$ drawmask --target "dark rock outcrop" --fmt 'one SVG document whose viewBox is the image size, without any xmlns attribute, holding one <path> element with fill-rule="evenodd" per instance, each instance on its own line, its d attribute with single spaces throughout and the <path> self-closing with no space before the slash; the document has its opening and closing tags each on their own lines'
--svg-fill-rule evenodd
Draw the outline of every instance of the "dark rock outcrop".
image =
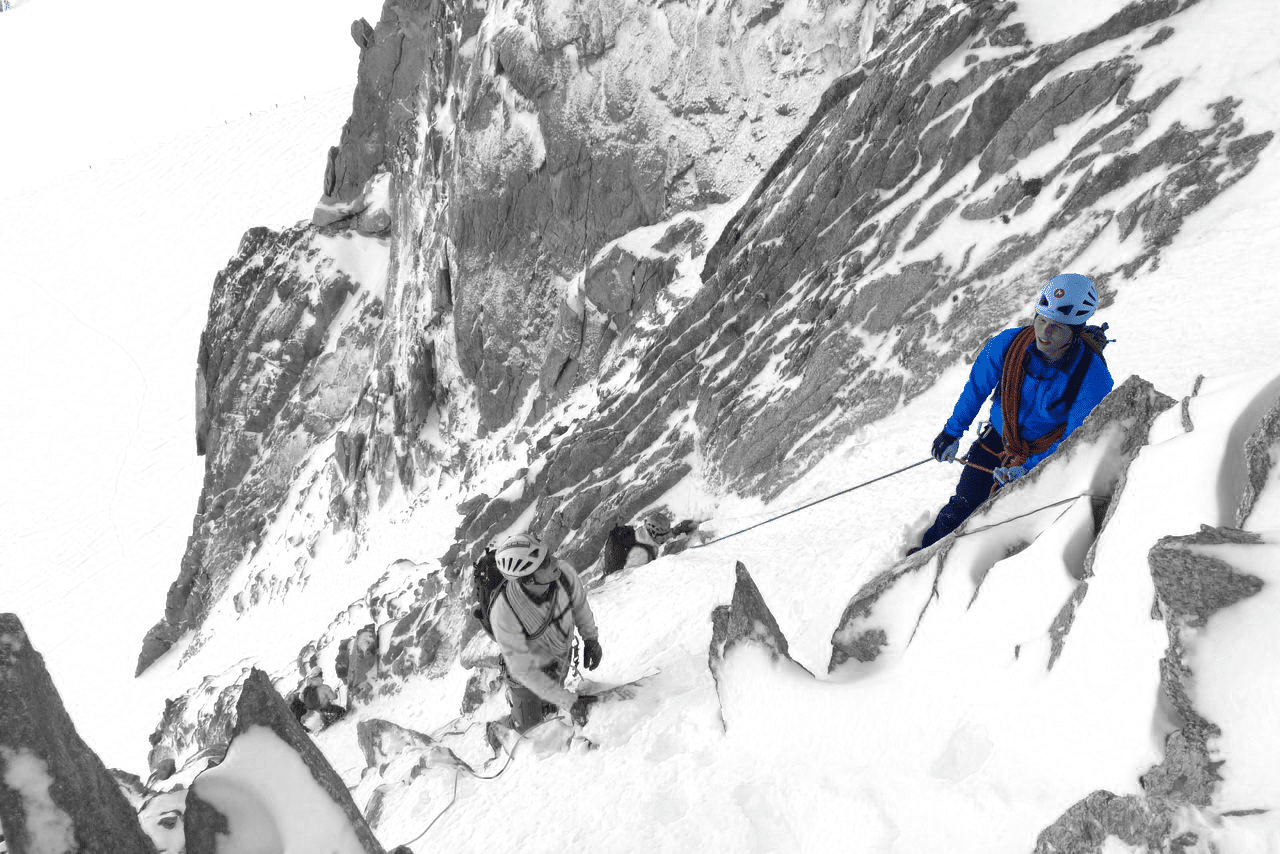
<svg viewBox="0 0 1280 854">
<path fill-rule="evenodd" d="M 731 604 L 717 607 L 712 614 L 713 633 L 709 653 L 709 667 L 717 673 L 727 653 L 739 643 L 749 642 L 767 647 L 775 659 L 781 657 L 790 659 L 788 643 L 759 590 L 744 564 L 738 561 L 735 566 L 736 578 Z"/>
<path fill-rule="evenodd" d="M 12 854 L 73 850 L 96 854 L 154 854 L 156 848 L 141 828 L 133 808 L 114 777 L 78 734 L 47 671 L 42 657 L 33 647 L 19 619 L 14 614 L 0 614 L 0 818 L 5 843 Z"/>
<path fill-rule="evenodd" d="M 346 274 L 331 256 L 331 241 L 313 229 L 297 227 L 280 233 L 257 227 L 244 235 L 236 256 L 216 279 L 199 351 L 196 448 L 206 459 L 204 483 L 180 572 L 167 594 L 164 618 L 148 632 L 139 660 L 138 673 L 166 651 L 184 631 L 199 628 L 209 608 L 226 592 L 226 580 L 243 559 L 256 550 L 268 525 L 295 484 L 296 466 L 346 421 L 357 401 L 363 401 L 375 421 L 377 390 L 366 388 L 374 362 L 376 334 L 383 313 L 380 299 Z M 334 486 L 333 513 L 344 516 L 364 486 L 350 469 L 346 480 Z M 282 581 L 262 579 L 242 591 L 242 607 L 279 593 Z M 365 467 L 379 463 L 374 452 L 363 455 Z M 349 234 L 332 240 L 358 240 Z"/>
<path fill-rule="evenodd" d="M 1263 490 L 1267 486 L 1274 467 L 1274 456 L 1280 443 L 1280 399 L 1277 399 L 1261 418 L 1256 428 L 1245 442 L 1243 449 L 1245 459 L 1246 479 L 1244 491 L 1235 514 L 1235 526 L 1240 529 L 1245 527 Z M 1273 482 L 1271 488 L 1276 488 Z"/>
<path fill-rule="evenodd" d="M 1145 798 L 1137 796 L 1118 796 L 1100 789 L 1069 808 L 1057 822 L 1038 836 L 1034 854 L 1101 854 L 1109 837 L 1115 837 L 1129 845 L 1151 851 L 1167 850 L 1164 846 L 1172 826 L 1172 817 L 1167 810 L 1155 808 Z"/>
<path fill-rule="evenodd" d="M 353 40 L 362 51 L 366 49 L 372 45 L 373 41 L 374 32 L 373 28 L 366 19 L 361 18 L 352 22 L 351 27 L 351 33 Z"/>
<path fill-rule="evenodd" d="M 708 665 L 716 682 L 718 694 L 723 698 L 721 687 L 726 656 L 737 646 L 745 644 L 765 649 L 775 661 L 783 659 L 798 668 L 805 669 L 790 657 L 788 642 L 744 564 L 738 561 L 735 568 L 736 578 L 731 604 L 716 607 L 712 613 L 712 636 L 708 656 Z"/>
<path fill-rule="evenodd" d="M 255 668 L 250 673 L 244 684 L 237 707 L 231 749 L 236 745 L 234 739 L 255 728 L 263 727 L 271 731 L 299 757 L 316 783 L 345 815 L 363 850 L 369 854 L 384 854 L 384 850 L 369 827 L 342 780 L 291 713 L 283 699 L 274 689 L 266 674 Z M 199 777 L 188 794 L 186 814 L 186 841 L 188 854 L 214 854 L 217 849 L 216 835 L 229 832 L 226 817 L 199 796 Z"/>
</svg>

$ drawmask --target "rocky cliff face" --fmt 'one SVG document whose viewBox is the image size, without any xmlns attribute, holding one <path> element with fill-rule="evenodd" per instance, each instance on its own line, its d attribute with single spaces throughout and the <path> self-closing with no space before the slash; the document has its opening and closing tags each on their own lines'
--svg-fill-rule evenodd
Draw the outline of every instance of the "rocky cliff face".
<svg viewBox="0 0 1280 854">
<path fill-rule="evenodd" d="M 144 668 L 227 595 L 243 608 L 304 578 L 316 529 L 340 531 L 351 554 L 359 554 L 362 520 L 395 493 L 472 480 L 495 455 L 529 464 L 499 490 L 471 495 L 459 508 L 458 545 L 440 559 L 447 584 L 489 538 L 525 517 L 580 566 L 594 559 L 609 525 L 657 502 L 695 467 L 728 489 L 774 495 L 844 438 L 908 401 L 1020 312 L 1042 280 L 1071 265 L 1093 274 L 1110 300 L 1136 271 L 1156 265 L 1186 218 L 1250 172 L 1271 135 L 1244 126 L 1236 99 L 1184 105 L 1164 49 L 1192 2 L 1132 2 L 1096 28 L 1052 44 L 1033 44 L 1013 3 L 837 3 L 797 16 L 770 2 L 693 7 L 615 2 L 562 6 L 546 0 L 487 10 L 438 2 L 388 2 L 377 25 L 352 26 L 362 54 L 354 112 L 331 154 L 314 226 L 277 235 L 253 234 L 217 283 L 201 357 L 201 447 L 209 460 L 205 491 L 180 577 L 138 663 Z M 288 540 L 297 572 L 227 583 L 265 535 Z M 410 606 L 395 642 L 458 630 L 435 625 L 439 590 Z M 365 241 L 386 252 L 386 266 L 339 278 L 341 241 Z M 283 520 L 305 505 L 307 519 L 289 526 Z"/>
<path fill-rule="evenodd" d="M 1195 126 L 1153 115 L 1177 89 L 1179 80 L 1148 77 L 1143 91 L 1134 91 L 1146 50 L 1157 50 L 1184 7 L 1176 3 L 1133 3 L 1094 30 L 1051 45 L 1030 45 L 1011 5 L 978 3 L 930 7 L 907 31 L 876 49 L 856 71 L 832 84 L 805 128 L 780 156 L 707 254 L 699 291 L 671 306 L 636 353 L 625 382 L 601 394 L 595 410 L 554 443 L 543 467 L 526 476 L 523 502 L 495 501 L 464 516 L 459 538 L 474 543 L 510 524 L 534 500 L 538 504 L 532 526 L 549 532 L 572 561 L 596 554 L 608 525 L 656 501 L 697 462 L 730 488 L 773 495 L 844 438 L 929 387 L 944 370 L 1016 318 L 1043 280 L 1076 262 L 1097 240 L 1117 242 L 1105 269 L 1091 269 L 1108 300 L 1139 267 L 1155 264 L 1185 218 L 1249 172 L 1271 134 L 1247 135 L 1230 98 L 1202 109 Z M 967 234 L 964 243 L 938 237 Z"/>
<path fill-rule="evenodd" d="M 595 376 L 612 344 L 671 279 L 677 262 L 705 249 L 696 223 L 673 228 L 655 254 L 613 247 L 585 276 L 589 307 L 566 290 L 600 248 L 635 229 L 739 195 L 751 186 L 800 127 L 831 81 L 854 66 L 873 39 L 908 24 L 923 2 L 841 4 L 810 20 L 780 15 L 781 5 L 692 7 L 621 2 L 517 4 L 489 11 L 454 3 L 391 1 L 376 26 L 357 20 L 351 34 L 362 50 L 353 113 L 330 155 L 312 227 L 277 233 L 254 229 L 216 282 L 198 370 L 198 450 L 208 458 L 205 486 L 181 572 L 139 659 L 139 672 L 203 619 L 238 563 L 251 556 L 290 495 L 317 494 L 327 508 L 313 523 L 350 533 L 357 552 L 361 515 L 400 487 L 414 493 L 429 478 L 475 470 L 466 448 L 475 437 L 512 422 L 521 407 L 538 413 Z M 389 253 L 387 267 L 352 270 L 340 241 L 373 242 Z M 263 580 L 235 590 L 241 609 L 301 578 Z M 299 564 L 315 539 L 299 534 Z"/>
</svg>

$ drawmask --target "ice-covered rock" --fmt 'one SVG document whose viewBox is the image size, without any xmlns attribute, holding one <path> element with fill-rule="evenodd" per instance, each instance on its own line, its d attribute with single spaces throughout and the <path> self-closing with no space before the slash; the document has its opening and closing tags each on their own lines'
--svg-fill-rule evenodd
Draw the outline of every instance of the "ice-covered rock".
<svg viewBox="0 0 1280 854">
<path fill-rule="evenodd" d="M 781 661 L 801 671 L 807 672 L 790 657 L 788 641 L 743 562 L 737 562 L 735 567 L 736 579 L 730 604 L 716 607 L 711 616 L 712 634 L 708 657 L 708 666 L 716 681 L 717 691 L 721 698 L 722 718 L 727 725 L 730 714 L 724 709 L 727 690 L 721 683 L 726 677 L 726 661 L 732 651 L 739 646 L 748 646 L 765 652 L 776 662 Z"/>
<path fill-rule="evenodd" d="M 1071 807 L 1037 839 L 1036 854 L 1102 852 L 1109 836 L 1148 850 L 1193 850 L 1215 838 L 1229 851 L 1237 833 L 1248 834 L 1246 819 L 1263 809 L 1258 806 L 1275 793 L 1272 769 L 1258 761 L 1256 728 L 1280 695 L 1280 681 L 1254 668 L 1252 659 L 1270 659 L 1266 651 L 1280 635 L 1273 629 L 1258 630 L 1274 603 L 1274 595 L 1246 610 L 1237 606 L 1280 580 L 1275 568 L 1279 548 L 1259 535 L 1234 529 L 1204 526 L 1194 535 L 1164 537 L 1148 553 L 1157 596 L 1156 606 L 1169 631 L 1169 647 L 1160 668 L 1167 714 L 1177 727 L 1164 738 L 1164 760 L 1141 776 L 1143 795 L 1121 795 L 1099 790 Z"/>
</svg>

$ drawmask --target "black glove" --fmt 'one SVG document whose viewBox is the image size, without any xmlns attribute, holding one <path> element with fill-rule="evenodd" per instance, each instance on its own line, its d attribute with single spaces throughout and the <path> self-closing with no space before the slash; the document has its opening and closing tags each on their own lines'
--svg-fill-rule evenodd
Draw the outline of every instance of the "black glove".
<svg viewBox="0 0 1280 854">
<path fill-rule="evenodd" d="M 931 453 L 934 459 L 940 462 L 954 461 L 959 451 L 959 439 L 949 434 L 944 430 L 934 440 Z"/>
<path fill-rule="evenodd" d="M 602 657 L 602 649 L 597 639 L 593 638 L 584 639 L 583 646 L 583 664 L 587 670 L 595 670 L 598 666 Z"/>
<path fill-rule="evenodd" d="M 587 721 L 590 707 L 599 701 L 599 697 L 592 695 L 580 695 L 571 707 L 570 713 L 575 723 L 579 726 L 584 726 Z"/>
</svg>

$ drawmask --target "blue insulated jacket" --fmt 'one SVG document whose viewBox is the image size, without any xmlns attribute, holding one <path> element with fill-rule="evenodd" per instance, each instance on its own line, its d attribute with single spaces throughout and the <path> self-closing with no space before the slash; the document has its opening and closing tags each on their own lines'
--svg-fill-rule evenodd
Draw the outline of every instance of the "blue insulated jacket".
<svg viewBox="0 0 1280 854">
<path fill-rule="evenodd" d="M 1071 345 L 1060 367 L 1050 367 L 1033 343 L 1028 346 L 1030 354 L 1021 391 L 1018 428 L 1023 439 L 1031 443 L 1065 422 L 1064 439 L 1072 433 L 1099 402 L 1112 390 L 1114 382 L 1104 361 L 1087 351 L 1087 346 L 1078 340 Z M 987 398 L 994 390 L 997 394 L 990 413 L 991 426 L 1003 434 L 1003 418 L 998 389 L 1002 375 L 1005 353 L 1021 329 L 1013 328 L 999 333 L 986 344 L 972 367 L 969 378 L 944 429 L 952 436 L 962 436 L 980 411 Z M 1074 404 L 1069 407 L 1062 401 L 1071 374 L 1081 358 L 1092 358 Z M 1029 470 L 1055 451 L 1060 441 L 1042 453 L 1030 457 L 1024 465 Z"/>
</svg>

